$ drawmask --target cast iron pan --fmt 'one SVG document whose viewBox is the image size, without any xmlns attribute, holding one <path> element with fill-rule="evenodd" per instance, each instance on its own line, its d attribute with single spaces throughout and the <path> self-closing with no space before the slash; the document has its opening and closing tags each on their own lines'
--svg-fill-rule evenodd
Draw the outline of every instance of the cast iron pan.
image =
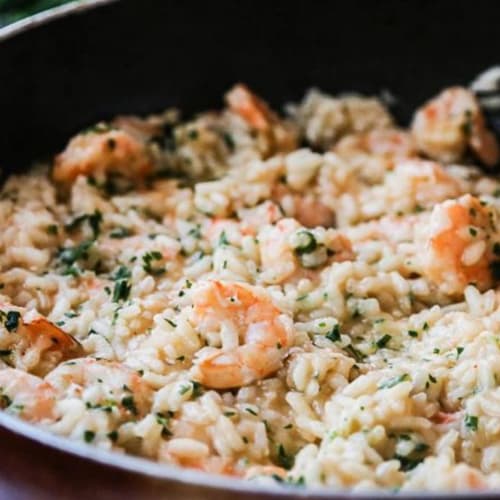
<svg viewBox="0 0 500 500">
<path fill-rule="evenodd" d="M 398 99 L 393 111 L 402 123 L 408 121 L 415 106 L 447 85 L 469 82 L 473 76 L 499 61 L 500 4 L 495 2 L 376 1 L 368 2 L 217 1 L 203 2 L 152 0 L 95 0 L 67 6 L 0 30 L 0 164 L 5 174 L 25 168 L 33 160 L 50 156 L 76 131 L 97 121 L 121 113 L 146 113 L 177 105 L 189 115 L 197 111 L 220 106 L 222 93 L 237 81 L 244 81 L 279 108 L 286 101 L 300 99 L 305 89 L 313 85 L 331 92 L 354 90 L 375 95 L 388 88 Z M 0 412 L 0 499 L 103 498 L 242 499 L 257 498 L 362 498 L 361 494 L 259 486 L 252 483 L 180 469 L 101 451 L 86 445 L 58 438 Z M 495 494 L 453 495 L 446 498 L 496 498 Z M 370 498 L 382 498 L 378 492 Z"/>
</svg>

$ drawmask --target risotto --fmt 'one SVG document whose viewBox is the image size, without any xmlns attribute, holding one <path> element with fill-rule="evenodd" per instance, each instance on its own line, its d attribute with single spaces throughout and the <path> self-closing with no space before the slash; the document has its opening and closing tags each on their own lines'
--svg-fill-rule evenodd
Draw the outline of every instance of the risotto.
<svg viewBox="0 0 500 500">
<path fill-rule="evenodd" d="M 223 111 L 202 113 L 190 121 L 181 121 L 176 110 L 144 118 L 121 116 L 78 133 L 50 165 L 35 165 L 27 174 L 9 176 L 0 194 L 0 408 L 53 433 L 101 448 L 148 458 L 153 461 L 291 487 L 392 491 L 489 489 L 500 487 L 500 181 L 486 174 L 499 161 L 500 150 L 473 92 L 461 87 L 448 88 L 418 109 L 408 130 L 399 129 L 385 106 L 377 99 L 354 95 L 334 97 L 313 89 L 282 118 L 242 84 L 228 91 Z"/>
</svg>

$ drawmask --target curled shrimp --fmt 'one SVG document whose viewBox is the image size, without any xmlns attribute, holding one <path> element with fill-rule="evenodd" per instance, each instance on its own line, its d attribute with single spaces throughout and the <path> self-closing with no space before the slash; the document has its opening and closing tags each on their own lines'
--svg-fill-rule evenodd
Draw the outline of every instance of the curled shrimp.
<svg viewBox="0 0 500 500">
<path fill-rule="evenodd" d="M 145 416 L 149 411 L 152 393 L 147 383 L 141 378 L 137 372 L 119 363 L 103 360 L 99 360 L 88 358 L 80 358 L 59 365 L 44 378 L 62 395 L 81 398 L 92 406 L 101 405 L 106 405 L 118 408 L 119 415 L 125 419 L 129 416 L 138 417 Z"/>
<path fill-rule="evenodd" d="M 12 368 L 5 368 L 0 371 L 0 407 L 10 412 L 14 412 L 24 419 L 32 422 L 51 421 L 55 420 L 55 404 L 57 392 L 51 384 L 36 376 L 27 373 L 21 370 Z"/>
<path fill-rule="evenodd" d="M 345 158 L 351 158 L 360 155 L 380 158 L 387 161 L 387 167 L 392 169 L 394 160 L 397 160 L 416 156 L 416 151 L 414 142 L 412 136 L 407 132 L 391 128 L 382 128 L 356 134 L 352 134 L 345 136 L 334 146 L 333 151 Z"/>
<path fill-rule="evenodd" d="M 268 295 L 260 288 L 238 283 L 211 281 L 202 285 L 193 293 L 194 311 L 193 319 L 200 331 L 205 332 L 220 331 L 222 339 L 222 349 L 210 349 L 199 357 L 193 369 L 193 378 L 204 385 L 216 389 L 224 389 L 243 386 L 261 379 L 277 371 L 281 366 L 282 360 L 292 343 L 292 331 L 289 321 L 272 302 Z"/>
<path fill-rule="evenodd" d="M 273 113 L 264 101 L 251 92 L 247 86 L 242 84 L 237 84 L 226 94 L 226 99 L 230 109 L 237 113 L 248 123 L 254 128 L 258 130 L 264 131 L 269 129 L 272 122 L 275 118 Z"/>
<path fill-rule="evenodd" d="M 241 117 L 250 127 L 259 132 L 270 142 L 270 151 L 292 151 L 296 146 L 296 132 L 287 124 L 281 121 L 278 117 L 269 107 L 267 103 L 251 92 L 251 91 L 245 84 L 236 84 L 226 95 L 226 101 L 230 110 Z"/>
<path fill-rule="evenodd" d="M 473 93 L 463 87 L 453 87 L 447 89 L 424 105 L 415 115 L 412 126 L 412 133 L 418 148 L 421 152 L 434 159 L 448 163 L 460 160 L 469 148 L 486 166 L 493 166 L 498 162 L 500 155 L 500 150 L 495 137 L 487 128 L 483 114 Z"/>
<path fill-rule="evenodd" d="M 290 235 L 300 228 L 300 224 L 294 219 L 287 218 L 279 220 L 274 226 L 264 226 L 258 234 L 262 273 L 261 278 L 264 283 L 273 284 L 281 283 L 293 275 L 298 268 L 298 262 L 288 241 Z"/>
<path fill-rule="evenodd" d="M 101 181 L 112 174 L 133 180 L 142 179 L 153 171 L 153 160 L 144 142 L 127 131 L 114 128 L 101 124 L 89 131 L 80 133 L 71 139 L 63 152 L 56 156 L 54 164 L 53 177 L 57 182 L 73 182 L 79 175 L 92 176 Z"/>
<path fill-rule="evenodd" d="M 315 227 L 319 226 L 328 227 L 333 227 L 335 224 L 335 215 L 334 211 L 323 203 L 312 193 L 296 193 L 283 184 L 278 184 L 273 188 L 272 198 L 278 202 L 282 206 L 286 205 L 287 209 L 287 215 L 293 216 L 297 220 L 303 225 L 307 227 Z"/>
<path fill-rule="evenodd" d="M 2 323 L 0 330 L 0 346 L 5 355 L 1 358 L 6 364 L 41 376 L 46 373 L 60 362 L 83 354 L 83 349 L 76 339 L 37 313 L 7 304 L 0 304 L 0 316 Z"/>
<path fill-rule="evenodd" d="M 491 266 L 494 254 L 492 250 L 494 243 L 491 238 L 495 231 L 495 214 L 492 208 L 485 206 L 476 198 L 470 195 L 466 195 L 456 200 L 448 200 L 434 207 L 427 228 L 423 258 L 423 266 L 425 275 L 446 293 L 453 294 L 461 294 L 469 283 L 474 283 L 478 289 L 483 290 L 490 288 L 493 281 Z"/>
</svg>

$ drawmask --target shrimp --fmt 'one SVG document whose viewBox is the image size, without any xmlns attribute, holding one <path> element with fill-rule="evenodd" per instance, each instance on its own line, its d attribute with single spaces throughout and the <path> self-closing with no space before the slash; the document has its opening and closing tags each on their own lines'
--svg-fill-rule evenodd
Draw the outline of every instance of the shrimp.
<svg viewBox="0 0 500 500">
<path fill-rule="evenodd" d="M 61 396 L 68 397 L 77 397 L 85 400 L 87 406 L 92 407 L 99 405 L 118 408 L 118 413 L 123 420 L 131 416 L 139 418 L 145 416 L 150 408 L 152 392 L 147 383 L 141 378 L 137 372 L 119 363 L 88 358 L 80 358 L 61 364 L 45 377 L 46 382 L 56 389 Z"/>
<path fill-rule="evenodd" d="M 289 319 L 273 304 L 269 296 L 260 288 L 239 283 L 212 281 L 200 286 L 193 294 L 194 309 L 193 318 L 201 332 L 221 331 L 223 348 L 210 350 L 207 354 L 202 354 L 196 361 L 192 375 L 194 379 L 208 387 L 216 389 L 225 389 L 247 385 L 274 373 L 281 367 L 282 360 L 292 343 L 293 333 Z"/>
<path fill-rule="evenodd" d="M 366 132 L 344 136 L 333 148 L 334 152 L 345 158 L 351 158 L 358 155 L 374 157 L 386 160 L 388 169 L 392 168 L 394 160 L 409 158 L 416 156 L 416 151 L 414 142 L 412 137 L 409 133 L 396 129 L 389 128 L 385 129 L 376 129 Z"/>
<path fill-rule="evenodd" d="M 55 181 L 63 183 L 71 183 L 79 176 L 93 176 L 97 181 L 102 181 L 111 174 L 132 180 L 141 180 L 151 173 L 154 166 L 152 157 L 144 142 L 143 142 L 127 131 L 108 127 L 104 124 L 100 124 L 90 131 L 80 133 L 71 139 L 63 152 L 56 156 L 54 164 L 53 177 Z"/>
<path fill-rule="evenodd" d="M 262 273 L 261 278 L 264 283 L 273 284 L 281 283 L 294 274 L 298 267 L 298 262 L 288 241 L 290 235 L 301 227 L 295 219 L 282 219 L 273 226 L 264 226 L 261 230 L 258 235 Z"/>
<path fill-rule="evenodd" d="M 3 353 L 2 360 L 8 365 L 40 375 L 48 372 L 61 361 L 82 355 L 83 349 L 76 339 L 37 313 L 4 303 L 0 305 L 0 317 L 2 321 L 0 328 L 0 347 Z"/>
<path fill-rule="evenodd" d="M 495 233 L 496 214 L 491 207 L 485 206 L 476 198 L 470 195 L 466 195 L 456 200 L 448 200 L 434 207 L 427 227 L 422 258 L 424 274 L 444 292 L 453 295 L 462 293 L 468 284 L 473 283 L 481 290 L 486 290 L 493 285 L 492 266 L 495 244 L 491 239 Z"/>
<path fill-rule="evenodd" d="M 251 92 L 249 88 L 243 84 L 236 84 L 226 95 L 226 101 L 230 110 L 241 117 L 249 126 L 263 135 L 270 143 L 269 151 L 278 151 L 285 152 L 294 150 L 297 143 L 296 132 L 287 124 L 281 121 L 277 115 L 272 111 L 264 101 Z"/>
<path fill-rule="evenodd" d="M 328 227 L 333 227 L 335 224 L 335 215 L 334 211 L 319 200 L 313 193 L 303 194 L 295 193 L 283 184 L 278 184 L 273 188 L 272 198 L 278 202 L 281 206 L 285 206 L 287 210 L 287 215 L 293 216 L 296 219 L 303 225 L 307 227 L 315 227 L 319 226 Z"/>
<path fill-rule="evenodd" d="M 412 126 L 412 133 L 419 151 L 432 158 L 447 163 L 454 162 L 460 160 L 469 148 L 476 155 L 481 162 L 488 166 L 493 166 L 498 162 L 500 155 L 500 150 L 495 136 L 487 129 L 484 117 L 479 105 L 473 93 L 463 87 L 454 87 L 447 89 L 424 105 L 415 115 Z"/>
<path fill-rule="evenodd" d="M 51 421 L 55 420 L 55 405 L 57 392 L 51 384 L 38 377 L 13 368 L 0 369 L 0 408 L 12 411 L 24 419 L 32 422 Z"/>
</svg>

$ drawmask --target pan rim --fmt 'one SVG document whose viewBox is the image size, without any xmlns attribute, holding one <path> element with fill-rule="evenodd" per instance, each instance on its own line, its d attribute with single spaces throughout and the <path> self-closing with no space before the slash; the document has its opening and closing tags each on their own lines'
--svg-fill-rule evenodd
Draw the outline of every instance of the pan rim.
<svg viewBox="0 0 500 500">
<path fill-rule="evenodd" d="M 104 5 L 113 3 L 119 0 L 74 0 L 72 2 L 51 8 L 27 17 L 0 28 L 0 43 L 5 41 L 24 32 L 53 21 L 60 18 L 84 12 Z"/>
<path fill-rule="evenodd" d="M 166 464 L 161 464 L 148 459 L 129 455 L 123 455 L 87 444 L 52 434 L 47 430 L 37 427 L 18 418 L 0 411 L 0 426 L 12 433 L 68 455 L 78 457 L 106 467 L 114 468 L 161 481 L 168 481 L 215 490 L 223 490 L 251 494 L 267 494 L 284 498 L 290 497 L 311 498 L 331 498 L 376 499 L 395 498 L 394 492 L 376 490 L 359 492 L 345 489 L 333 490 L 326 487 L 318 488 L 303 488 L 277 485 L 264 485 L 231 477 L 208 473 Z M 62 18 L 72 16 L 96 8 L 117 2 L 120 0 L 76 0 L 70 3 L 49 9 L 13 23 L 0 29 L 0 43 L 4 42 L 28 31 Z M 456 498 L 461 499 L 472 498 L 476 499 L 489 498 L 498 494 L 498 490 L 485 490 L 478 492 L 445 492 L 423 491 L 405 492 L 396 498 L 418 499 L 424 497 L 443 499 Z"/>
</svg>

